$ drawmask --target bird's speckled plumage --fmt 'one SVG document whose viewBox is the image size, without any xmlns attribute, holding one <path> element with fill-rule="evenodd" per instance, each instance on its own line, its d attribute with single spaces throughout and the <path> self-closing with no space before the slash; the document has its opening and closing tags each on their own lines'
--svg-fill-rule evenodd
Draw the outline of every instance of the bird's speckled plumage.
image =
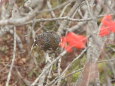
<svg viewBox="0 0 115 86">
<path fill-rule="evenodd" d="M 53 31 L 51 32 L 44 32 L 36 36 L 35 40 L 35 44 L 36 44 L 42 49 L 45 51 L 52 49 L 52 50 L 56 50 L 59 45 L 60 39 L 59 35 L 55 32 Z"/>
</svg>

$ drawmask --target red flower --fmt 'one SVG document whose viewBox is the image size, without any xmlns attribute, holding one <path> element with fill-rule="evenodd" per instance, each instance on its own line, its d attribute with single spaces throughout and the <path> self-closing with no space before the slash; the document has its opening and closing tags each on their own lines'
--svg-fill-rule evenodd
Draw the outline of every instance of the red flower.
<svg viewBox="0 0 115 86">
<path fill-rule="evenodd" d="M 110 35 L 110 31 L 109 28 L 108 28 L 104 26 L 102 26 L 99 34 L 101 37 L 108 35 Z"/>
<path fill-rule="evenodd" d="M 102 20 L 103 25 L 108 26 L 112 23 L 111 22 L 112 20 L 113 22 L 112 17 L 111 15 L 106 15 L 108 16 L 104 16 L 104 18 Z"/>
<path fill-rule="evenodd" d="M 99 35 L 102 37 L 108 35 L 110 35 L 111 32 L 115 32 L 115 20 L 114 22 L 111 15 L 109 15 L 105 16 L 102 20 L 102 24 Z"/>
<path fill-rule="evenodd" d="M 61 38 L 61 41 L 60 46 L 69 52 L 72 52 L 73 51 L 72 48 L 76 48 L 81 49 L 85 48 L 86 42 L 87 42 L 87 38 L 86 37 L 82 35 L 78 35 L 72 32 L 69 33 L 64 37 Z"/>
<path fill-rule="evenodd" d="M 113 21 L 111 22 L 110 31 L 115 33 L 115 22 Z"/>
</svg>

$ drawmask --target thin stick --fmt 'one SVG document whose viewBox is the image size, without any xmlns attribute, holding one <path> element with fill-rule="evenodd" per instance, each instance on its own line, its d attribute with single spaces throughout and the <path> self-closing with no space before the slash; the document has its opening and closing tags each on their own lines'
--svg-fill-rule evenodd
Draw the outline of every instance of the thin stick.
<svg viewBox="0 0 115 86">
<path fill-rule="evenodd" d="M 43 72 L 40 74 L 30 86 L 35 86 L 35 85 L 41 77 L 44 73 L 45 74 L 48 69 L 58 60 L 67 53 L 66 52 L 65 50 L 64 52 L 63 52 L 54 60 L 52 62 L 45 67 L 47 68 L 44 68 Z"/>
<path fill-rule="evenodd" d="M 16 53 L 16 27 L 14 27 L 14 43 L 13 56 L 12 61 L 8 75 L 7 79 L 6 84 L 5 86 L 9 86 L 9 83 L 11 78 L 11 74 L 14 64 Z"/>
<path fill-rule="evenodd" d="M 63 79 L 65 76 L 65 74 L 67 71 L 77 59 L 78 59 L 85 53 L 88 48 L 88 47 L 84 49 L 81 53 L 81 54 L 76 57 L 65 69 L 60 75 L 61 76 L 56 77 L 53 81 L 48 84 L 48 86 L 52 86 L 51 85 L 54 86 L 55 83 L 56 84 L 58 80 Z M 53 84 L 53 85 L 52 85 L 52 84 Z"/>
</svg>

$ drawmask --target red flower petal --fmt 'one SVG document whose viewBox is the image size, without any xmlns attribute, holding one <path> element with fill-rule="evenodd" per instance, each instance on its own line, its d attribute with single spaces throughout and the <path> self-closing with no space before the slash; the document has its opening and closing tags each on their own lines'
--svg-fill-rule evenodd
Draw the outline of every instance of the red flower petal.
<svg viewBox="0 0 115 86">
<path fill-rule="evenodd" d="M 113 21 L 112 20 L 111 25 L 109 28 L 111 32 L 115 32 L 115 22 Z"/>
<path fill-rule="evenodd" d="M 106 15 L 108 16 L 104 16 L 104 18 L 102 20 L 102 27 L 101 27 L 99 35 L 102 37 L 108 35 L 112 32 L 115 32 L 115 22 L 113 20 L 111 15 Z"/>
<path fill-rule="evenodd" d="M 75 39 L 70 41 L 69 39 L 69 41 L 70 45 L 75 47 L 81 49 L 85 48 L 86 40 L 87 39 L 81 36 L 77 35 L 78 38 Z"/>
<path fill-rule="evenodd" d="M 75 46 L 76 48 L 81 49 L 85 48 L 86 47 L 84 43 L 82 42 L 77 42 Z"/>
<path fill-rule="evenodd" d="M 72 52 L 73 50 L 72 49 L 72 45 L 71 47 L 67 41 L 67 37 L 62 37 L 61 40 L 60 46 L 66 50 L 68 52 Z"/>
<path fill-rule="evenodd" d="M 110 30 L 106 27 L 102 26 L 99 34 L 101 37 L 105 36 L 110 34 Z"/>
<path fill-rule="evenodd" d="M 65 50 L 68 52 L 73 52 L 72 47 L 71 46 L 67 46 L 66 48 L 65 46 Z"/>
<path fill-rule="evenodd" d="M 102 24 L 108 26 L 110 25 L 113 20 L 112 21 L 112 16 L 110 15 L 106 15 L 108 16 L 104 16 L 104 18 L 102 20 Z"/>
<path fill-rule="evenodd" d="M 87 41 L 87 38 L 85 36 L 74 34 L 76 33 L 71 32 L 69 33 L 64 37 L 62 37 L 62 42 L 61 40 L 60 46 L 66 50 L 68 51 L 66 52 L 72 52 L 72 48 L 76 48 L 81 49 L 85 48 L 85 45 Z"/>
</svg>

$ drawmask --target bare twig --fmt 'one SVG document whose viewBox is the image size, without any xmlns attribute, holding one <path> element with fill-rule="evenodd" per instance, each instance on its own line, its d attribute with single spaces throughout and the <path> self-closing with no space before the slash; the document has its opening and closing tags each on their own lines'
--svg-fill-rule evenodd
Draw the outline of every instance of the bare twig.
<svg viewBox="0 0 115 86">
<path fill-rule="evenodd" d="M 62 75 L 61 74 L 61 57 L 58 61 L 58 76 Z M 61 78 L 60 80 L 58 80 L 57 86 L 60 86 L 61 82 Z"/>
<path fill-rule="evenodd" d="M 43 71 L 42 72 L 31 85 L 31 86 L 35 86 L 35 85 L 43 74 L 46 73 L 47 70 L 58 60 L 67 53 L 65 52 L 67 51 L 65 51 L 61 53 L 58 57 L 45 67 Z"/>
<path fill-rule="evenodd" d="M 80 1 L 76 1 L 74 5 L 67 15 L 67 17 L 71 17 L 69 18 L 73 17 L 73 15 L 76 11 L 76 10 L 82 2 L 82 0 L 78 0 Z M 63 29 L 66 29 L 68 24 L 70 23 L 66 20 L 64 22 L 63 20 L 59 27 L 57 32 L 60 36 L 62 33 Z M 79 3 L 78 4 L 78 2 L 79 2 Z"/>
<path fill-rule="evenodd" d="M 11 75 L 13 68 L 15 60 L 16 52 L 16 28 L 14 26 L 14 43 L 13 56 L 12 61 L 8 75 L 7 82 L 6 80 L 6 85 L 4 86 L 9 86 L 10 78 L 11 80 Z"/>
<path fill-rule="evenodd" d="M 86 52 L 87 48 L 85 48 L 74 60 L 70 63 L 60 75 L 61 76 L 57 76 L 53 81 L 48 84 L 48 86 L 52 86 L 50 85 L 54 86 L 57 82 L 59 80 L 64 78 L 65 74 L 67 71 L 78 58 L 79 58 Z"/>
</svg>

